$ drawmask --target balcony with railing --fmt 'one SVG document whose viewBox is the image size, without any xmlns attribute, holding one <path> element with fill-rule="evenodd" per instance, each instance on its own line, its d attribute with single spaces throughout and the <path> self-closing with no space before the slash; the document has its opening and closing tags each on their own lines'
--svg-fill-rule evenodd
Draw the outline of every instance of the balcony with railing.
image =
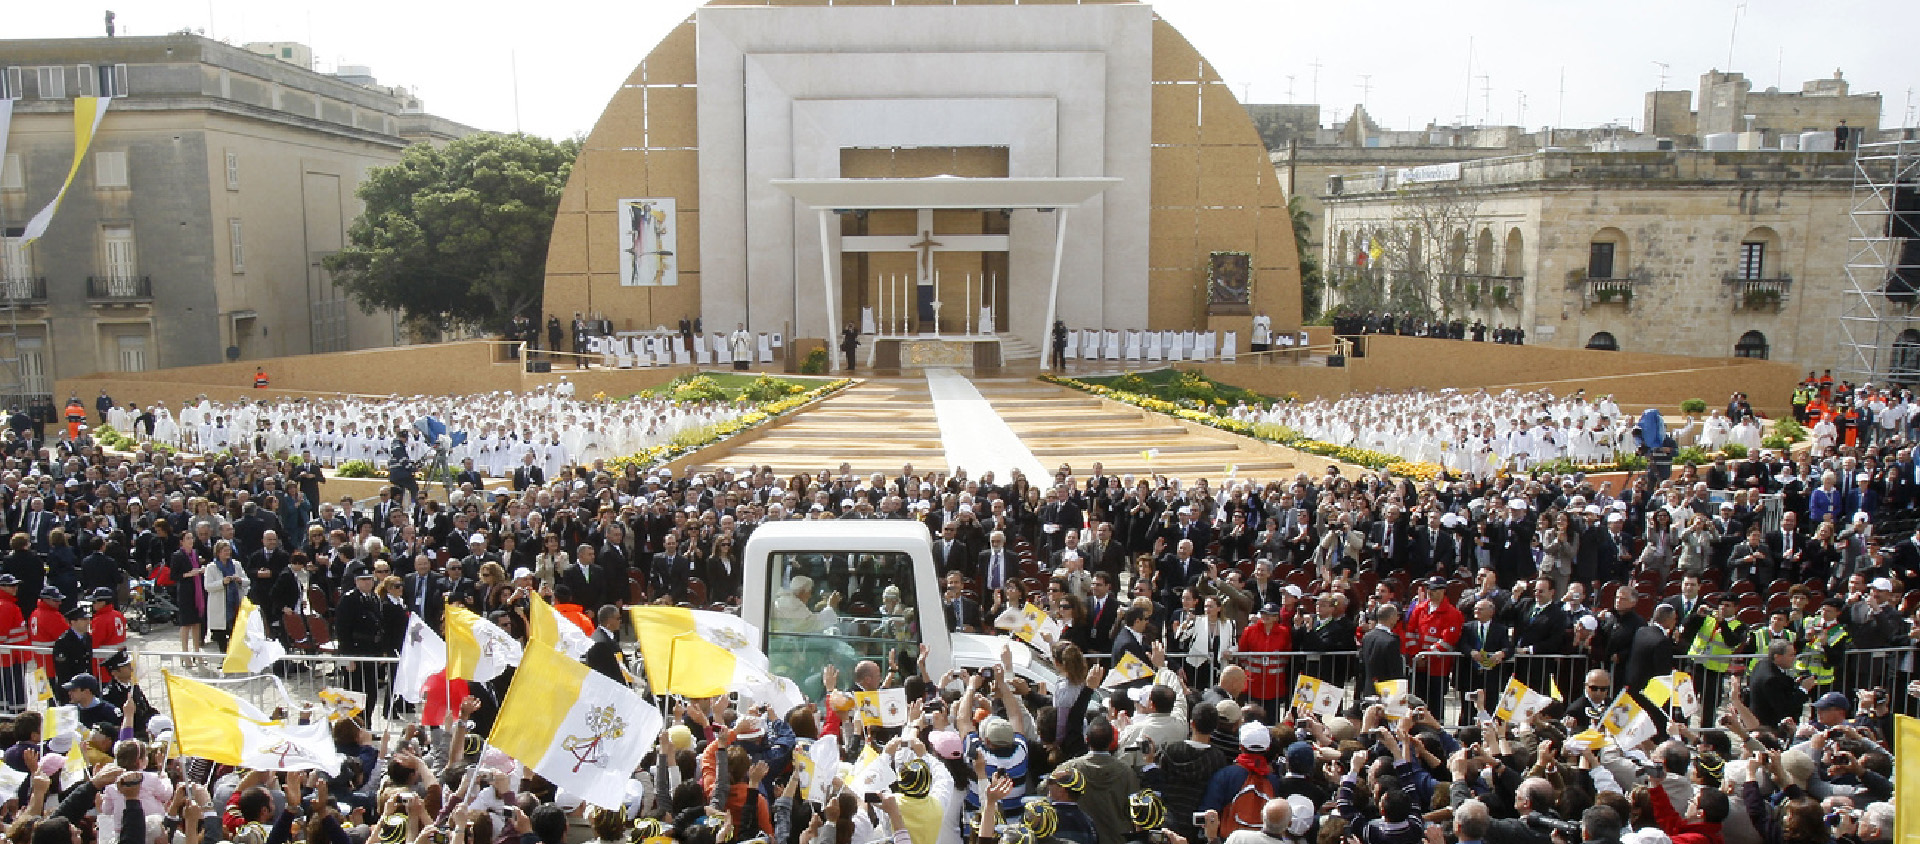
<svg viewBox="0 0 1920 844">
<path fill-rule="evenodd" d="M 0 307 L 41 307 L 47 305 L 47 285 L 45 277 L 10 277 L 0 279 Z"/>
<path fill-rule="evenodd" d="M 1524 276 L 1511 276 L 1459 273 L 1449 273 L 1443 277 L 1452 289 L 1449 293 L 1457 291 L 1458 295 L 1465 300 L 1469 308 L 1476 309 L 1483 307 L 1500 308 L 1518 307 L 1524 283 Z"/>
<path fill-rule="evenodd" d="M 87 278 L 87 300 L 92 305 L 127 305 L 152 303 L 153 297 L 150 276 L 117 276 Z"/>
<path fill-rule="evenodd" d="M 1755 277 L 1736 271 L 1723 274 L 1723 281 L 1732 296 L 1734 310 L 1783 312 L 1791 290 L 1793 281 L 1791 277 L 1783 274 L 1776 277 Z"/>
<path fill-rule="evenodd" d="M 1600 305 L 1618 305 L 1630 311 L 1639 280 L 1632 277 L 1591 277 L 1585 269 L 1577 269 L 1569 272 L 1569 286 L 1580 290 L 1582 311 Z"/>
</svg>

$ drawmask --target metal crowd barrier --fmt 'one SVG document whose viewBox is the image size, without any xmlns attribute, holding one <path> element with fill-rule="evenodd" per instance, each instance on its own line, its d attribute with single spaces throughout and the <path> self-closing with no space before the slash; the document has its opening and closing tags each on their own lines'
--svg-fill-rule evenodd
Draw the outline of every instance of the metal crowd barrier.
<svg viewBox="0 0 1920 844">
<path fill-rule="evenodd" d="M 295 706 L 305 703 L 317 703 L 321 689 L 332 687 L 371 694 L 361 720 L 376 732 L 389 726 L 401 726 L 414 720 L 409 712 L 387 712 L 398 657 L 288 653 L 261 675 L 277 678 L 279 684 L 266 680 L 218 686 L 270 714 L 283 705 L 278 689 L 281 685 Z M 237 680 L 251 675 L 224 673 L 221 669 L 226 654 L 218 651 L 187 652 L 156 650 L 128 651 L 134 665 L 134 681 L 158 711 L 173 716 L 162 670 L 198 680 Z M 16 713 L 28 707 L 20 697 L 25 686 L 11 687 L 12 683 L 0 682 L 0 708 Z M 51 648 L 27 646 L 0 646 L 17 660 L 51 654 Z M 365 664 L 374 688 L 369 689 L 352 667 Z M 102 660 L 119 651 L 119 647 L 94 650 L 95 659 Z M 57 686 L 70 679 L 49 676 L 49 681 Z M 34 663 L 27 663 L 23 672 L 30 673 Z"/>
</svg>

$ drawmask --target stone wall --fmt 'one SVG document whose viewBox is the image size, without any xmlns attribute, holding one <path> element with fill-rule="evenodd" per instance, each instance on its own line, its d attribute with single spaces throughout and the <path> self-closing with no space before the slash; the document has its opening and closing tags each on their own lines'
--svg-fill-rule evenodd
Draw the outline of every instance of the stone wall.
<svg viewBox="0 0 1920 844">
<path fill-rule="evenodd" d="M 463 395 L 502 391 L 528 391 L 566 378 L 576 384 L 577 398 L 603 392 L 616 398 L 658 386 L 694 368 L 683 367 L 625 370 L 556 368 L 551 374 L 527 374 L 520 362 L 504 362 L 505 344 L 489 340 L 268 359 L 264 361 L 177 368 L 145 374 L 102 373 L 61 380 L 56 386 L 56 403 L 77 394 L 88 407 L 103 387 L 119 404 L 167 402 L 171 407 L 202 394 L 218 402 L 251 398 L 334 397 L 343 394 L 402 395 Z M 271 380 L 271 390 L 256 390 L 251 387 L 256 364 L 265 369 Z M 777 365 L 767 365 L 762 371 L 777 371 Z"/>
<path fill-rule="evenodd" d="M 1613 395 L 1623 409 L 1634 412 L 1650 406 L 1674 413 L 1683 399 L 1702 398 L 1711 406 L 1722 406 L 1733 391 L 1746 391 L 1757 409 L 1773 417 L 1788 412 L 1791 391 L 1803 373 L 1788 365 L 1775 362 L 1725 358 L 1698 358 L 1625 352 L 1609 352 L 1388 336 L 1367 337 L 1367 356 L 1348 358 L 1345 367 L 1238 364 L 1200 364 L 1199 369 L 1211 378 L 1274 396 L 1296 391 L 1304 397 L 1335 397 L 1352 392 L 1412 389 L 1546 390 L 1562 395 L 1584 388 L 1590 396 Z"/>
</svg>

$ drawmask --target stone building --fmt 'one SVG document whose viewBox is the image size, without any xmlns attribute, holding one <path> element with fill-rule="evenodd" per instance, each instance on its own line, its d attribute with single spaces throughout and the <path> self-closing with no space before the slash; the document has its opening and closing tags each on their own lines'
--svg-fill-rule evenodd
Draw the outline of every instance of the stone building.
<svg viewBox="0 0 1920 844">
<path fill-rule="evenodd" d="M 164 36 L 0 41 L 0 79 L 15 102 L 0 184 L 0 225 L 5 231 L 0 333 L 16 335 L 20 393 L 46 393 L 53 378 L 97 371 L 127 371 L 389 345 L 396 341 L 396 319 L 389 313 L 364 314 L 325 276 L 320 258 L 340 248 L 361 206 L 354 194 L 369 169 L 395 163 L 411 143 L 442 143 L 475 130 L 425 113 L 407 92 L 347 81 L 307 69 L 290 44 L 265 55 L 185 33 Z M 43 238 L 26 246 L 17 238 L 25 221 L 56 195 L 73 162 L 75 97 L 114 96 L 87 154 Z"/>
<path fill-rule="evenodd" d="M 1831 78 L 1806 81 L 1800 91 L 1783 91 L 1773 87 L 1754 92 L 1752 82 L 1741 73 L 1711 70 L 1700 77 L 1697 108 L 1691 90 L 1647 92 L 1644 123 L 1650 134 L 1674 139 L 1680 146 L 1698 146 L 1706 136 L 1754 133 L 1742 148 L 1781 148 L 1782 137 L 1793 136 L 1791 149 L 1798 149 L 1798 135 L 1808 132 L 1829 133 L 1843 120 L 1851 130 L 1862 134 L 1853 141 L 1871 140 L 1878 134 L 1883 102 L 1880 93 L 1854 93 L 1838 68 Z"/>
<path fill-rule="evenodd" d="M 1348 175 L 1339 194 L 1326 196 L 1328 244 L 1323 254 L 1343 300 L 1363 307 L 1391 291 L 1400 305 L 1440 318 L 1522 328 L 1528 344 L 1715 356 L 1765 357 L 1809 368 L 1832 367 L 1840 354 L 1838 318 L 1845 290 L 1852 160 L 1846 153 L 1668 151 L 1611 153 L 1547 151 L 1410 170 Z"/>
<path fill-rule="evenodd" d="M 838 337 L 842 326 L 875 315 L 883 325 L 966 332 L 981 307 L 990 307 L 991 325 L 973 329 L 1030 349 L 1043 344 L 1051 313 L 1075 328 L 1246 329 L 1248 309 L 1267 311 L 1277 331 L 1299 324 L 1298 262 L 1284 195 L 1253 123 L 1209 63 L 1147 4 L 1132 2 L 1011 3 L 971 0 L 885 5 L 853 0 L 765 0 L 755 4 L 708 4 L 663 39 L 617 90 L 586 141 L 561 201 L 548 258 L 545 303 L 550 313 L 603 313 L 616 331 L 644 330 L 701 317 L 706 331 L 788 332 L 801 338 Z M 1209 302 L 1210 265 L 1216 253 L 1242 253 L 1252 289 L 1238 316 L 1222 316 Z"/>
</svg>

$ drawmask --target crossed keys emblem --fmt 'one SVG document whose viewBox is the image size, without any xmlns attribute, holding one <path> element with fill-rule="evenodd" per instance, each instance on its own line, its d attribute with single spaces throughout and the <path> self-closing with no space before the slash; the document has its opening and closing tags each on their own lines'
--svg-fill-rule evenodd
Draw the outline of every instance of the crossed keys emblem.
<svg viewBox="0 0 1920 844">
<path fill-rule="evenodd" d="M 577 773 L 583 765 L 590 764 L 598 765 L 604 762 L 607 755 L 602 744 L 621 738 L 627 727 L 626 721 L 618 716 L 613 706 L 590 707 L 584 718 L 589 736 L 568 736 L 563 742 L 562 747 L 577 760 L 571 771 Z"/>
<path fill-rule="evenodd" d="M 263 750 L 264 755 L 279 757 L 277 763 L 280 770 L 285 770 L 289 757 L 299 760 L 311 761 L 311 758 L 307 752 L 292 740 L 283 740 Z"/>
</svg>

